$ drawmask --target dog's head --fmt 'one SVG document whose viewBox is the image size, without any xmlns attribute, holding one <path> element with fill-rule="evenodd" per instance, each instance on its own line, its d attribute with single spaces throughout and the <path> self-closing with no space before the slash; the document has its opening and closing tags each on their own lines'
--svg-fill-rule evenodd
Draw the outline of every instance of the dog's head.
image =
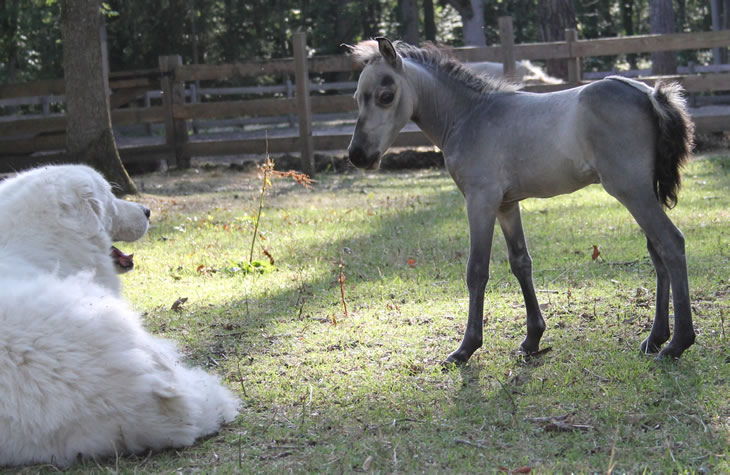
<svg viewBox="0 0 730 475">
<path fill-rule="evenodd" d="M 63 277 L 85 271 L 92 272 L 97 283 L 118 293 L 120 284 L 115 271 L 119 270 L 120 258 L 113 255 L 112 241 L 133 241 L 142 237 L 148 229 L 150 211 L 142 205 L 116 198 L 112 193 L 110 184 L 96 171 L 84 165 L 60 165 L 42 167 L 27 171 L 0 183 L 0 259 L 0 266 L 13 262 L 12 271 L 18 273 L 24 272 L 32 276 L 45 271 Z M 131 256 L 120 255 L 126 259 L 124 270 L 131 268 Z"/>
<path fill-rule="evenodd" d="M 105 238 L 110 241 L 134 241 L 142 237 L 148 229 L 150 210 L 140 204 L 116 198 L 112 193 L 110 184 L 96 171 L 86 166 L 72 165 L 68 166 L 48 167 L 46 172 L 52 180 L 56 190 L 55 197 L 58 203 L 59 219 L 63 226 L 71 230 L 80 237 L 95 238 Z"/>
</svg>

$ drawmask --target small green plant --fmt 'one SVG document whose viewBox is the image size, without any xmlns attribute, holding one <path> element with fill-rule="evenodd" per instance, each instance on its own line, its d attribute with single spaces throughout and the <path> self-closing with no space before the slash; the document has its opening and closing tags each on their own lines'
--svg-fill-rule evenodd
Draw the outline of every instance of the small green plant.
<svg viewBox="0 0 730 475">
<path fill-rule="evenodd" d="M 224 268 L 223 272 L 227 274 L 244 274 L 255 273 L 264 274 L 275 270 L 275 266 L 269 261 L 256 260 L 254 261 L 232 263 Z"/>
</svg>

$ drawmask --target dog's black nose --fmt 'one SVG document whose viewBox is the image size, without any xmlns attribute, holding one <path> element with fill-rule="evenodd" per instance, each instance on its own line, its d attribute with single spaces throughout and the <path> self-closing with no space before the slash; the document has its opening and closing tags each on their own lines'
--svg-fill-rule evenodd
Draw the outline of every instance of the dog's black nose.
<svg viewBox="0 0 730 475">
<path fill-rule="evenodd" d="M 151 212 L 149 208 L 145 207 L 143 207 L 143 211 L 145 215 L 149 220 L 151 213 Z"/>
</svg>

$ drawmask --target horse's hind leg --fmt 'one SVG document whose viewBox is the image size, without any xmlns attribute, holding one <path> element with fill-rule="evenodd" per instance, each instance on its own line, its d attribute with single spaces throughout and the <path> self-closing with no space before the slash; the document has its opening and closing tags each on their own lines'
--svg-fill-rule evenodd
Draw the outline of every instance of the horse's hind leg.
<svg viewBox="0 0 730 475">
<path fill-rule="evenodd" d="M 655 319 L 650 334 L 641 345 L 641 351 L 644 353 L 657 353 L 665 342 L 669 340 L 670 332 L 668 319 L 669 307 L 670 279 L 668 270 L 649 239 L 647 239 L 647 248 L 656 271 L 657 278 Z"/>
<path fill-rule="evenodd" d="M 608 183 L 604 182 L 604 187 L 614 196 L 626 206 L 644 232 L 649 242 L 651 256 L 657 272 L 657 309 L 654 325 L 647 341 L 641 347 L 642 351 L 655 350 L 652 346 L 660 343 L 668 334 L 668 324 L 662 321 L 669 312 L 664 310 L 664 298 L 668 302 L 667 274 L 671 288 L 674 307 L 674 334 L 669 344 L 659 352 L 658 358 L 668 356 L 678 358 L 695 340 L 691 313 L 684 237 L 680 231 L 667 216 L 651 190 L 651 186 L 643 186 L 639 183 L 631 184 L 622 179 L 619 186 L 615 186 L 618 182 Z"/>
<path fill-rule="evenodd" d="M 545 323 L 541 314 L 534 287 L 532 273 L 532 260 L 528 251 L 521 220 L 519 204 L 515 202 L 501 206 L 497 216 L 507 244 L 511 269 L 520 284 L 525 303 L 527 318 L 527 336 L 519 347 L 527 355 L 538 351 L 541 337 L 545 329 Z"/>
</svg>

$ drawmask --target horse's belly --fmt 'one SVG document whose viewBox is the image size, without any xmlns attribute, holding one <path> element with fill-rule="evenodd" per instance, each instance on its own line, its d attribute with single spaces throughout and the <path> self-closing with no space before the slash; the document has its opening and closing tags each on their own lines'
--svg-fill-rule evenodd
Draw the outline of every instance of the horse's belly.
<svg viewBox="0 0 730 475">
<path fill-rule="evenodd" d="M 573 192 L 591 184 L 600 182 L 598 176 L 593 169 L 585 165 L 579 164 L 567 160 L 561 163 L 555 163 L 551 168 L 537 166 L 533 168 L 516 171 L 508 181 L 510 184 L 505 191 L 505 201 L 516 201 L 530 197 L 541 198 L 547 198 Z"/>
</svg>

